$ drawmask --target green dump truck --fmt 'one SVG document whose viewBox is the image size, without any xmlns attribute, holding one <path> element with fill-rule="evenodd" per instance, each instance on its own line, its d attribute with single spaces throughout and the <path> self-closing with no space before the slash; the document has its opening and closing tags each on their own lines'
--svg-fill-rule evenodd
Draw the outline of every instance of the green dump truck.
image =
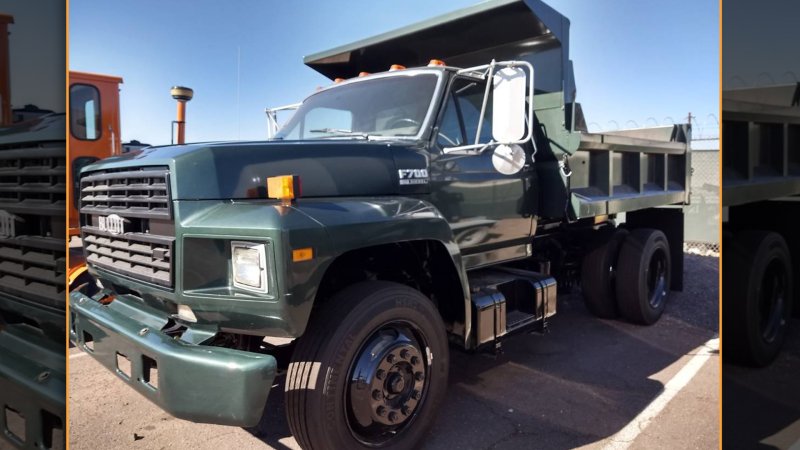
<svg viewBox="0 0 800 450">
<path fill-rule="evenodd" d="M 65 240 L 66 177 L 65 114 L 50 114 L 15 125 L 0 129 L 0 448 L 17 448 L 34 449 L 65 448 L 65 356 L 66 335 Z"/>
<path fill-rule="evenodd" d="M 71 339 L 125 382 L 177 418 L 246 427 L 257 425 L 276 377 L 285 374 L 286 413 L 292 433 L 303 448 L 413 447 L 433 422 L 446 391 L 451 347 L 471 351 L 498 351 L 503 340 L 515 334 L 546 331 L 557 305 L 557 288 L 581 283 L 588 308 L 598 316 L 651 324 L 661 317 L 669 291 L 683 288 L 683 207 L 689 200 L 689 125 L 599 134 L 588 133 L 576 94 L 568 43 L 569 20 L 539 0 L 489 2 L 305 58 L 305 64 L 336 81 L 308 97 L 273 139 L 265 142 L 197 144 L 149 148 L 136 155 L 109 159 L 85 168 L 80 181 L 82 236 L 88 267 L 103 289 L 91 297 L 76 291 L 70 295 Z"/>
<path fill-rule="evenodd" d="M 727 361 L 757 367 L 769 365 L 777 356 L 786 338 L 793 312 L 800 312 L 800 231 L 795 220 L 800 212 L 800 85 L 797 81 L 800 74 L 800 65 L 795 57 L 797 30 L 795 19 L 800 13 L 800 7 L 795 2 L 771 2 L 767 5 L 735 0 L 730 8 L 723 11 L 723 28 L 742 31 L 724 36 L 723 79 L 722 105 L 723 131 L 723 309 L 724 357 Z"/>
</svg>

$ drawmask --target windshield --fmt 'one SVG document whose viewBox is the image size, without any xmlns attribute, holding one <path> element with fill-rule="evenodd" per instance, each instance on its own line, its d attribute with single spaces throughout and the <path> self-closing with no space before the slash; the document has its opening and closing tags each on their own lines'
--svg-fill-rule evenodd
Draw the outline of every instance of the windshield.
<svg viewBox="0 0 800 450">
<path fill-rule="evenodd" d="M 413 137 L 418 134 L 430 108 L 438 77 L 435 73 L 419 73 L 415 74 L 390 76 L 355 82 L 322 91 L 307 98 L 290 120 L 277 134 L 275 138 L 287 140 L 298 140 L 350 136 L 362 137 L 385 136 Z"/>
</svg>

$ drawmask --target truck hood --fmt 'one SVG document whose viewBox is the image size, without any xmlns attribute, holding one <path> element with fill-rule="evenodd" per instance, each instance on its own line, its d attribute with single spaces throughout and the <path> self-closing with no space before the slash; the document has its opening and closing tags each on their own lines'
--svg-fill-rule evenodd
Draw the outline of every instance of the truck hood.
<svg viewBox="0 0 800 450">
<path fill-rule="evenodd" d="M 288 141 L 205 143 L 147 148 L 139 153 L 106 159 L 83 169 L 83 174 L 98 170 L 148 166 L 168 166 L 170 170 L 172 199 L 184 200 L 266 198 L 266 178 L 281 175 L 296 175 L 300 177 L 302 197 L 371 196 L 417 193 L 427 190 L 427 171 L 424 171 L 425 183 L 410 185 L 400 183 L 397 169 L 427 169 L 428 155 L 418 146 L 409 143 L 341 140 L 316 140 L 312 141 Z M 402 161 L 402 168 L 395 162 Z"/>
</svg>

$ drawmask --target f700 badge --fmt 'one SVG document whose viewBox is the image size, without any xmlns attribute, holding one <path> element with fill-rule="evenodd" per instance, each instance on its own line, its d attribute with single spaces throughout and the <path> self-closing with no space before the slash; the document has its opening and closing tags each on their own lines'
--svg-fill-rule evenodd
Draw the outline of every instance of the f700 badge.
<svg viewBox="0 0 800 450">
<path fill-rule="evenodd" d="M 428 173 L 427 169 L 398 169 L 399 180 L 399 184 L 404 185 L 427 184 L 429 180 L 428 179 Z"/>
<path fill-rule="evenodd" d="M 117 235 L 124 233 L 124 225 L 127 220 L 115 214 L 107 216 L 100 216 L 98 225 L 101 231 L 105 231 L 111 234 Z"/>
</svg>

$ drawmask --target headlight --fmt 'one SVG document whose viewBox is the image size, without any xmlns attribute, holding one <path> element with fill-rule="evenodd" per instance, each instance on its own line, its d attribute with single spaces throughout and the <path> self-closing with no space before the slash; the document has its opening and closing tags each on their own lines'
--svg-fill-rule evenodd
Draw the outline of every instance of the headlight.
<svg viewBox="0 0 800 450">
<path fill-rule="evenodd" d="M 258 292 L 266 293 L 268 289 L 267 285 L 266 262 L 266 248 L 264 244 L 260 244 L 237 241 L 232 241 L 231 244 L 233 283 L 235 287 Z"/>
</svg>

